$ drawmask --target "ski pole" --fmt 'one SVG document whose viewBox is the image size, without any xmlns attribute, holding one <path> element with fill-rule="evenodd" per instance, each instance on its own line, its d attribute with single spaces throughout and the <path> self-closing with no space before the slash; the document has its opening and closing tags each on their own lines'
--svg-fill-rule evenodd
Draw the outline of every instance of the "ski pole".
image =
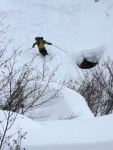
<svg viewBox="0 0 113 150">
<path fill-rule="evenodd" d="M 60 48 L 55 45 L 52 44 L 53 46 L 67 53 L 68 52 Z"/>
<path fill-rule="evenodd" d="M 32 48 L 32 47 L 28 49 L 24 52 L 31 50 Z"/>
</svg>

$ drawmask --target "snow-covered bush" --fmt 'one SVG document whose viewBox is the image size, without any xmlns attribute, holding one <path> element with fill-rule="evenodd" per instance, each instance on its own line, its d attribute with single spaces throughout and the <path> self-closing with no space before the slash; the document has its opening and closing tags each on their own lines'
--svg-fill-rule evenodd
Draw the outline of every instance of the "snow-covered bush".
<svg viewBox="0 0 113 150">
<path fill-rule="evenodd" d="M 77 91 L 78 92 L 84 97 L 87 102 L 88 105 L 94 114 L 96 116 L 100 115 L 104 115 L 111 114 L 113 111 L 113 66 L 113 59 L 112 61 L 109 57 L 107 60 L 108 61 L 103 62 L 103 64 L 99 64 L 95 67 L 91 69 L 83 70 L 83 76 L 80 77 L 78 81 L 78 78 L 77 80 L 73 79 L 69 80 L 67 86 L 72 89 Z"/>
</svg>

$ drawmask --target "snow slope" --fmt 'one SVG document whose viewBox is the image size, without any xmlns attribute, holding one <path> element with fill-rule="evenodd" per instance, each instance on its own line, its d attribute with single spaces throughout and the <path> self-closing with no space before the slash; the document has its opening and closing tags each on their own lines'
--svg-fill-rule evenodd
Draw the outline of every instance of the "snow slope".
<svg viewBox="0 0 113 150">
<path fill-rule="evenodd" d="M 37 149 L 42 150 L 53 150 L 51 149 L 60 150 L 69 150 L 69 149 L 73 150 L 77 149 L 78 150 L 106 150 L 112 150 L 113 146 L 113 134 L 112 130 L 113 124 L 113 115 L 111 115 L 89 119 L 75 119 L 75 120 L 49 121 L 40 122 L 38 123 L 31 120 L 22 115 L 18 115 L 16 120 L 14 124 L 11 129 L 11 130 L 8 131 L 8 136 L 16 132 L 18 128 L 22 128 L 22 133 L 28 132 L 27 133 L 25 137 L 27 137 L 26 138 L 22 140 L 22 148 L 24 148 L 28 150 L 32 149 L 35 150 Z M 1 110 L 0 112 L 1 116 L 1 120 L 2 119 L 4 118 L 4 114 Z M 15 139 L 16 140 L 17 138 L 17 134 L 13 136 L 11 140 Z M 5 112 L 5 115 L 7 115 L 7 112 Z M 4 122 L 3 126 L 4 124 L 5 126 L 5 120 Z M 6 149 L 8 149 L 7 146 Z"/>
<path fill-rule="evenodd" d="M 43 36 L 47 41 L 51 42 L 55 45 L 66 51 L 66 53 L 59 49 L 53 46 L 48 46 L 46 47 L 50 55 L 54 56 L 53 60 L 48 62 L 48 65 L 51 70 L 60 64 L 61 64 L 57 73 L 56 74 L 56 78 L 60 80 L 64 80 L 66 76 L 71 77 L 78 76 L 77 72 L 78 66 L 75 64 L 79 61 L 80 62 L 85 55 L 86 51 L 89 50 L 88 57 L 94 56 L 94 50 L 97 49 L 99 50 L 99 47 L 104 47 L 99 51 L 100 57 L 96 60 L 100 60 L 103 55 L 106 57 L 108 55 L 112 56 L 108 52 L 107 55 L 104 55 L 103 51 L 108 51 L 108 42 L 112 44 L 112 39 L 113 35 L 112 30 L 113 19 L 112 21 L 113 13 L 113 1 L 102 0 L 96 3 L 94 1 L 80 0 L 73 1 L 73 0 L 68 1 L 52 0 L 47 0 L 40 1 L 34 0 L 33 2 L 30 0 L 22 0 L 18 1 L 12 0 L 5 0 L 0 7 L 1 11 L 5 11 L 7 15 L 6 24 L 11 26 L 7 30 L 7 37 L 14 40 L 12 44 L 17 48 L 22 44 L 22 49 L 25 51 L 30 48 L 31 48 L 33 43 L 35 42 L 34 38 L 37 36 Z M 35 55 L 38 53 L 37 47 L 22 54 L 21 59 L 22 60 L 20 64 L 27 62 Z M 41 64 L 42 58 L 38 57 L 36 60 L 36 64 Z"/>
<path fill-rule="evenodd" d="M 33 56 L 36 56 L 38 52 L 37 47 L 26 52 L 33 45 L 35 36 L 43 36 L 45 40 L 52 43 L 57 46 L 66 51 L 66 53 L 59 49 L 53 46 L 45 46 L 50 54 L 46 59 L 46 63 L 50 70 L 52 70 L 58 66 L 60 67 L 56 73 L 55 78 L 59 81 L 63 81 L 66 77 L 73 78 L 78 77 L 78 70 L 81 74 L 81 69 L 77 67 L 77 63 L 81 63 L 82 59 L 85 57 L 90 61 L 94 62 L 98 60 L 100 64 L 104 60 L 109 56 L 113 58 L 112 50 L 113 44 L 113 0 L 99 0 L 99 2 L 95 3 L 94 0 L 86 1 L 88 0 L 72 0 L 68 1 L 62 0 L 40 0 L 18 0 L 20 1 L 12 0 L 0 0 L 0 11 L 7 13 L 7 18 L 4 22 L 5 26 L 10 25 L 10 27 L 6 29 L 6 40 L 13 39 L 12 43 L 9 47 L 9 55 L 12 50 L 13 46 L 17 48 L 22 44 L 23 53 L 21 55 L 18 62 L 17 66 L 23 65 L 25 63 L 31 60 Z M 52 149 L 59 150 L 63 149 L 67 150 L 71 149 L 72 150 L 76 149 L 79 150 L 96 150 L 113 150 L 113 136 L 112 132 L 113 124 L 113 116 L 111 115 L 95 118 L 87 106 L 85 101 L 82 96 L 73 91 L 68 89 L 64 89 L 61 93 L 63 97 L 56 102 L 39 109 L 35 112 L 43 112 L 48 114 L 46 118 L 47 121 L 39 122 L 35 122 L 25 117 L 20 121 L 16 120 L 15 124 L 10 132 L 14 131 L 14 129 L 17 129 L 17 125 L 22 126 L 23 130 L 28 132 L 27 137 L 23 144 L 27 149 L 51 150 Z M 35 59 L 35 64 L 39 66 L 39 69 L 41 69 L 43 61 L 42 57 L 38 56 Z M 63 120 L 68 116 L 74 115 L 78 114 L 80 116 L 71 120 Z M 54 56 L 52 60 L 48 61 L 50 56 Z M 4 112 L 0 112 L 0 119 L 3 115 L 1 114 Z"/>
</svg>

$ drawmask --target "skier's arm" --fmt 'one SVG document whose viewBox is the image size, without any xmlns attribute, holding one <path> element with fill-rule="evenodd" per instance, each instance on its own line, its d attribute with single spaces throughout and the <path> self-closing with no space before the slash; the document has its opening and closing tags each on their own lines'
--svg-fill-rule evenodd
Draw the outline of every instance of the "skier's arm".
<svg viewBox="0 0 113 150">
<path fill-rule="evenodd" d="M 35 42 L 32 47 L 33 49 L 37 43 L 38 42 Z"/>
<path fill-rule="evenodd" d="M 48 42 L 48 45 L 52 45 L 53 44 Z"/>
<path fill-rule="evenodd" d="M 45 41 L 45 44 L 52 45 L 52 43 L 48 43 L 50 42 Z"/>
</svg>

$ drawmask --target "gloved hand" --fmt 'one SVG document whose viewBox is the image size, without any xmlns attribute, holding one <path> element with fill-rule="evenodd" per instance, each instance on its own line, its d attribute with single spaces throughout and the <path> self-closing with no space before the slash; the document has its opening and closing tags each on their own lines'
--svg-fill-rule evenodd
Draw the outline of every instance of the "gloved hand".
<svg viewBox="0 0 113 150">
<path fill-rule="evenodd" d="M 31 47 L 34 48 L 34 45 Z"/>
<path fill-rule="evenodd" d="M 52 43 L 49 43 L 49 45 L 52 45 Z"/>
</svg>

